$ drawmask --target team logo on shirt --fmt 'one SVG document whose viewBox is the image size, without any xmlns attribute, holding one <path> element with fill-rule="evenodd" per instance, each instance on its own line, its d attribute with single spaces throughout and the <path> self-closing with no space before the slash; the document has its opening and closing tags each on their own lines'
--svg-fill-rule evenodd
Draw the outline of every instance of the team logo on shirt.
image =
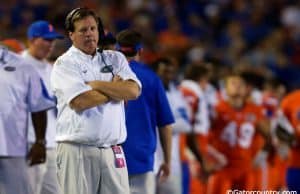
<svg viewBox="0 0 300 194">
<path fill-rule="evenodd" d="M 101 70 L 102 73 L 109 73 L 113 72 L 113 66 L 111 65 L 105 65 Z"/>
<path fill-rule="evenodd" d="M 8 66 L 4 67 L 4 70 L 10 72 L 12 72 L 16 70 L 16 67 L 12 66 Z"/>
</svg>

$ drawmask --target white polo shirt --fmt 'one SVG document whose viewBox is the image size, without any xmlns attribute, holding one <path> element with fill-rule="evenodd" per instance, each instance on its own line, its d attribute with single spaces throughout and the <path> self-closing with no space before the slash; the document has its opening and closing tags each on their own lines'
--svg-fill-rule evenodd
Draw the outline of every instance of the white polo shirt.
<svg viewBox="0 0 300 194">
<path fill-rule="evenodd" d="M 85 83 L 89 81 L 98 80 L 106 81 L 110 82 L 112 79 L 112 73 L 106 71 L 108 66 L 112 65 L 114 74 L 119 76 L 126 80 L 130 79 L 135 81 L 141 88 L 141 84 L 134 73 L 132 72 L 124 55 L 116 51 L 103 51 L 102 55 L 98 52 L 95 56 L 87 55 L 78 49 L 72 46 L 68 51 L 58 58 L 54 65 L 51 77 L 51 85 L 57 100 L 58 115 L 57 122 L 56 139 L 58 142 L 62 141 L 66 141 L 101 147 L 107 147 L 124 142 L 127 134 L 126 132 L 125 117 L 124 102 L 110 102 L 83 111 L 78 113 L 71 109 L 69 105 L 70 101 L 80 94 L 93 89 Z"/>
<path fill-rule="evenodd" d="M 21 57 L 0 47 L 0 56 L 5 53 L 3 58 L 6 63 L 0 62 L 0 139 L 0 156 L 19 156 L 24 157 L 27 152 L 27 130 L 28 112 L 38 112 L 55 106 L 54 102 L 49 97 L 42 80 L 37 71 L 32 66 L 27 64 Z"/>
<path fill-rule="evenodd" d="M 50 77 L 52 69 L 52 65 L 50 64 L 45 60 L 39 60 L 33 57 L 28 51 L 29 50 L 25 50 L 21 55 L 24 59 L 26 59 L 28 63 L 32 65 L 37 71 L 43 80 L 44 83 L 50 96 L 50 97 L 54 99 L 54 95 L 51 89 L 50 84 Z M 46 136 L 47 148 L 54 148 L 56 144 L 55 140 L 56 122 L 56 117 L 55 106 L 53 109 L 49 109 L 47 112 L 47 121 Z M 34 128 L 32 122 L 31 114 L 29 114 L 28 125 L 28 140 L 31 144 L 35 142 L 35 135 Z"/>
</svg>

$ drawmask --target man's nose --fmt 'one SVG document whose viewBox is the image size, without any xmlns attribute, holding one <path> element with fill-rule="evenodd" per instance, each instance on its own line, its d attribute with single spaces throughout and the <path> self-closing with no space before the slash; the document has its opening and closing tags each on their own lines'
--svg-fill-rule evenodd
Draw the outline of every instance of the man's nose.
<svg viewBox="0 0 300 194">
<path fill-rule="evenodd" d="M 86 36 L 90 36 L 92 34 L 92 30 L 91 29 L 87 29 L 85 34 Z"/>
</svg>

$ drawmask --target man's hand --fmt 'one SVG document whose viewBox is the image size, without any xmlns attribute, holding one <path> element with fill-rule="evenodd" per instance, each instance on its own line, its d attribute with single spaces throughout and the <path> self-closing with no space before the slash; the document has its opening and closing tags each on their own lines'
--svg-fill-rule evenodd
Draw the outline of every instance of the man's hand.
<svg viewBox="0 0 300 194">
<path fill-rule="evenodd" d="M 203 166 L 202 165 L 199 173 L 199 178 L 201 181 L 201 182 L 205 183 L 207 182 L 210 175 L 210 174 L 214 172 L 214 169 L 212 168 L 210 168 L 206 165 Z"/>
<path fill-rule="evenodd" d="M 96 90 L 97 85 L 97 81 L 91 81 L 87 82 L 84 82 L 88 85 L 91 86 L 92 89 Z"/>
<path fill-rule="evenodd" d="M 225 166 L 224 162 L 223 164 L 219 163 L 219 161 L 216 161 L 216 163 L 211 163 L 207 160 L 205 158 L 202 164 L 200 169 L 199 176 L 198 178 L 204 183 L 206 183 L 207 182 L 210 175 L 224 167 Z"/>
<path fill-rule="evenodd" d="M 112 80 L 112 82 L 114 82 L 123 81 L 123 80 L 119 75 L 115 75 Z"/>
<path fill-rule="evenodd" d="M 267 160 L 268 156 L 268 151 L 264 150 L 260 150 L 255 156 L 253 161 L 253 165 L 255 168 L 262 167 L 260 166 L 264 163 L 263 162 Z"/>
<path fill-rule="evenodd" d="M 108 101 L 117 102 L 121 101 L 119 99 L 115 99 L 107 95 L 106 95 L 98 90 L 97 89 L 99 86 L 99 81 L 97 80 L 95 81 L 86 82 L 87 85 L 91 86 L 93 90 L 95 90 L 103 95 L 105 95 L 108 99 Z M 119 76 L 119 75 L 116 75 L 112 78 L 111 82 L 120 82 L 124 80 Z"/>
<path fill-rule="evenodd" d="M 161 182 L 165 181 L 169 176 L 170 174 L 170 164 L 163 163 L 163 165 L 162 163 L 159 169 L 157 177 L 158 175 L 158 181 Z"/>
<path fill-rule="evenodd" d="M 37 142 L 33 144 L 28 154 L 27 155 L 27 159 L 29 166 L 32 166 L 38 164 L 45 163 L 46 159 L 46 148 L 44 143 Z"/>
</svg>

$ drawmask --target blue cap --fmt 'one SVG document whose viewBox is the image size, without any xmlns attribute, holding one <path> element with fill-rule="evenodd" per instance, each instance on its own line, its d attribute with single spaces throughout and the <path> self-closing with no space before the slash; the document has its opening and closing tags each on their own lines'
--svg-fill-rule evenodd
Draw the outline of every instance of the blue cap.
<svg viewBox="0 0 300 194">
<path fill-rule="evenodd" d="M 29 39 L 36 38 L 40 37 L 46 39 L 62 39 L 63 37 L 64 36 L 60 34 L 55 31 L 53 26 L 48 22 L 43 20 L 42 20 L 34 22 L 30 25 L 27 32 L 27 36 Z"/>
</svg>

